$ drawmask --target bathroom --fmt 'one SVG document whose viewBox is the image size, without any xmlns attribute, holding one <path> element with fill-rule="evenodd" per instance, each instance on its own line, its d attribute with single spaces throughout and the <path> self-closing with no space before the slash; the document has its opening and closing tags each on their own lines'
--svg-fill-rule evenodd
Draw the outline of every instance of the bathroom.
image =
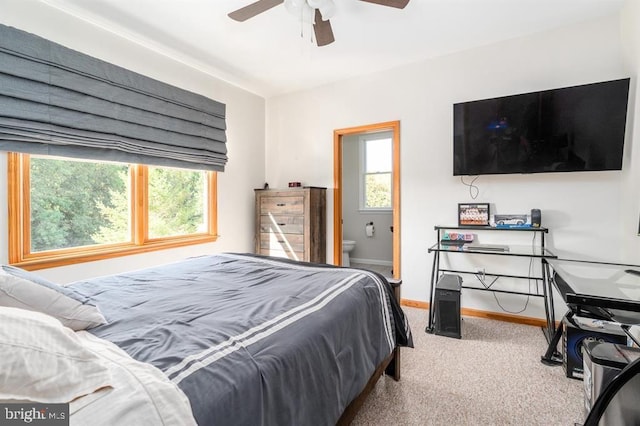
<svg viewBox="0 0 640 426">
<path fill-rule="evenodd" d="M 392 131 L 348 135 L 343 138 L 342 157 L 343 164 L 342 185 L 343 251 L 342 265 L 374 270 L 388 277 L 392 277 L 393 243 L 393 235 L 392 184 Z"/>
</svg>

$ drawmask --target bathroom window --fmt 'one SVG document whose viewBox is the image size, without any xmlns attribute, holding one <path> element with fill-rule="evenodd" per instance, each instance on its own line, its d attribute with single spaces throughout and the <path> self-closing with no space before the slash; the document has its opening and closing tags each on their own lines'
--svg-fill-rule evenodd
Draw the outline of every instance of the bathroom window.
<svg viewBox="0 0 640 426">
<path fill-rule="evenodd" d="M 380 210 L 387 211 L 392 209 L 392 136 L 389 131 L 384 133 L 364 135 L 360 137 L 361 178 L 360 181 L 360 209 L 370 211 Z"/>
</svg>

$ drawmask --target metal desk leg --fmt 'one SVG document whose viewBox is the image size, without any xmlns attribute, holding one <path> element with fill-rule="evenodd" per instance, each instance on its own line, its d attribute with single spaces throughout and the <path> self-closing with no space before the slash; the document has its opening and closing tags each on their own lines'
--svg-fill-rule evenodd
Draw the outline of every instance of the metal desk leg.
<svg viewBox="0 0 640 426">
<path fill-rule="evenodd" d="M 549 326 L 552 333 L 555 328 L 555 311 L 553 295 L 553 279 L 551 276 L 549 268 L 549 264 L 545 261 L 545 265 L 547 281 L 549 290 L 548 291 L 550 311 L 550 318 L 549 316 L 550 322 Z"/>
<path fill-rule="evenodd" d="M 552 325 L 550 318 L 550 311 L 549 300 L 552 296 L 551 289 L 548 285 L 548 278 L 547 271 L 545 267 L 546 263 L 544 259 L 542 259 L 541 263 L 543 282 L 543 296 L 545 312 L 546 320 L 546 326 L 544 330 L 543 329 L 546 340 L 550 344 L 552 333 L 551 331 Z"/>
<path fill-rule="evenodd" d="M 434 310 L 433 301 L 434 297 L 436 280 L 439 267 L 439 252 L 434 250 L 434 256 L 432 268 L 431 279 L 431 283 L 429 305 L 429 313 L 428 324 L 425 330 L 428 333 L 433 333 L 434 329 Z"/>
<path fill-rule="evenodd" d="M 553 298 L 553 289 L 552 280 L 549 268 L 549 263 L 542 259 L 543 294 L 545 309 L 546 321 L 547 321 L 545 333 L 545 337 L 548 343 L 550 342 L 555 330 L 555 310 Z"/>
<path fill-rule="evenodd" d="M 541 358 L 541 362 L 547 365 L 557 365 L 562 364 L 562 359 L 560 359 L 556 356 L 557 352 L 557 346 L 562 336 L 564 325 L 564 321 L 561 320 L 550 341 L 546 352 Z M 572 311 L 568 311 L 563 318 L 564 319 L 571 320 L 574 315 Z"/>
</svg>

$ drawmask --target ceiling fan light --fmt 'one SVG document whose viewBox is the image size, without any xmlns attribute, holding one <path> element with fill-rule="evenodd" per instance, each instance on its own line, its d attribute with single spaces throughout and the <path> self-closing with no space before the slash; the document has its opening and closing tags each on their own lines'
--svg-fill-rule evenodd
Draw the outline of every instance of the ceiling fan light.
<svg viewBox="0 0 640 426">
<path fill-rule="evenodd" d="M 301 8 L 302 6 L 306 4 L 307 1 L 305 0 L 284 0 L 285 5 L 288 5 L 293 6 L 297 8 Z"/>
<path fill-rule="evenodd" d="M 336 11 L 335 3 L 331 0 L 326 0 L 324 5 L 319 8 L 320 12 L 324 21 L 328 20 L 334 16 Z"/>
<path fill-rule="evenodd" d="M 307 3 L 311 8 L 319 10 L 322 16 L 322 19 L 326 21 L 327 20 L 334 16 L 335 12 L 335 3 L 331 0 L 306 0 Z"/>
<path fill-rule="evenodd" d="M 306 0 L 284 0 L 284 4 L 287 11 L 288 11 L 295 16 L 300 20 L 305 23 L 312 24 L 314 23 L 314 9 L 309 6 Z"/>
<path fill-rule="evenodd" d="M 302 7 L 306 5 L 306 0 L 284 0 L 284 5 L 287 11 L 296 16 L 299 16 L 301 11 Z"/>
<path fill-rule="evenodd" d="M 305 4 L 302 9 L 302 20 L 304 23 L 313 24 L 315 23 L 315 9 L 312 8 Z"/>
</svg>

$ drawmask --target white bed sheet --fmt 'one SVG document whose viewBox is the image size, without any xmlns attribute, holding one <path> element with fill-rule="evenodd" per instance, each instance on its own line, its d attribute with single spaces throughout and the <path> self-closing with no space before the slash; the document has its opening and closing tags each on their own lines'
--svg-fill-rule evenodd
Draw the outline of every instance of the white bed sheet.
<svg viewBox="0 0 640 426">
<path fill-rule="evenodd" d="M 185 394 L 156 367 L 135 360 L 114 344 L 83 331 L 78 331 L 78 336 L 86 347 L 94 352 L 105 361 L 111 372 L 113 380 L 112 387 L 102 389 L 70 402 L 70 425 L 75 426 L 91 425 L 92 426 L 125 424 L 141 426 L 172 425 L 196 425 L 189 402 Z"/>
</svg>

